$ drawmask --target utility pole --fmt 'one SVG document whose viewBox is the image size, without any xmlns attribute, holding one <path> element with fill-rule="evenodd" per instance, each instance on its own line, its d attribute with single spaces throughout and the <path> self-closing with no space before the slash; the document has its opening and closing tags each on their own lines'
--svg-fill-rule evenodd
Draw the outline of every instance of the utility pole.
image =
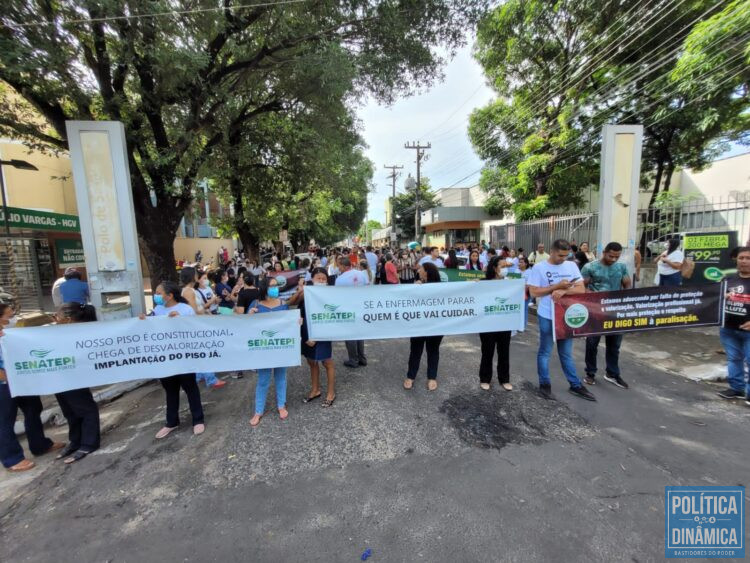
<svg viewBox="0 0 750 563">
<path fill-rule="evenodd" d="M 393 165 L 389 166 L 384 164 L 385 169 L 391 169 L 391 173 L 386 177 L 392 180 L 392 195 L 391 202 L 390 225 L 395 229 L 395 222 L 393 216 L 393 203 L 395 199 L 396 191 L 396 180 L 400 174 L 395 171 L 405 168 L 403 166 Z"/>
<path fill-rule="evenodd" d="M 416 160 L 417 170 L 415 193 L 415 239 L 419 242 L 420 228 L 419 193 L 421 178 L 420 171 L 420 167 L 422 159 L 426 160 L 425 149 L 430 149 L 432 144 L 428 142 L 426 145 L 422 145 L 418 142 L 413 142 L 409 145 L 408 141 L 405 145 L 405 149 L 412 149 L 417 151 L 417 156 Z"/>
</svg>

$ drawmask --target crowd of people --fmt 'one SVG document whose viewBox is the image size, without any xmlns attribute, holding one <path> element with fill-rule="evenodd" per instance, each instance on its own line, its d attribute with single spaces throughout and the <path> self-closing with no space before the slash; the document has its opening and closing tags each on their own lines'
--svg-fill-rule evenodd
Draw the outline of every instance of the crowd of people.
<svg viewBox="0 0 750 563">
<path fill-rule="evenodd" d="M 374 250 L 371 246 L 329 249 L 312 248 L 304 255 L 275 253 L 263 264 L 239 254 L 222 256 L 222 267 L 204 268 L 199 264 L 181 266 L 178 283 L 164 280 L 153 292 L 153 316 L 232 315 L 271 314 L 297 306 L 301 311 L 302 353 L 310 370 L 310 389 L 302 401 L 306 404 L 318 400 L 323 408 L 332 408 L 336 399 L 336 377 L 332 343 L 311 340 L 305 320 L 305 288 L 310 285 L 352 286 L 439 283 L 441 268 L 481 271 L 479 283 L 512 278 L 525 280 L 524 327 L 528 319 L 528 305 L 535 300 L 539 332 L 537 371 L 540 395 L 553 400 L 549 363 L 555 345 L 570 394 L 591 401 L 597 400 L 589 388 L 597 384 L 599 336 L 586 337 L 584 376 L 581 380 L 573 357 L 573 339 L 553 339 L 553 304 L 565 295 L 630 289 L 640 280 L 640 255 L 636 256 L 634 272 L 630 272 L 620 260 L 624 248 L 611 241 L 597 257 L 585 242 L 578 245 L 559 238 L 547 250 L 541 242 L 532 252 L 500 246 L 462 244 L 447 249 L 435 247 Z M 35 464 L 26 458 L 12 428 L 19 408 L 23 413 L 30 450 L 36 457 L 54 451 L 64 463 L 78 462 L 100 446 L 99 413 L 89 388 L 57 393 L 56 397 L 69 426 L 69 443 L 54 443 L 44 435 L 39 397 L 10 397 L 4 370 L 0 364 L 0 461 L 12 472 L 30 470 Z M 744 398 L 750 407 L 750 382 L 746 381 L 746 368 L 750 363 L 750 246 L 734 250 L 739 272 L 726 278 L 725 322 L 720 335 L 728 360 L 728 389 L 718 394 L 725 399 Z M 206 430 L 198 380 L 215 389 L 227 384 L 214 373 L 188 373 L 159 379 L 165 391 L 166 424 L 154 436 L 162 440 L 179 427 L 180 388 L 186 393 L 191 414 L 193 431 L 197 436 Z M 480 333 L 481 357 L 477 369 L 480 389 L 490 392 L 495 364 L 499 387 L 512 392 L 510 361 L 513 330 Z M 426 354 L 426 387 L 433 392 L 437 387 L 442 336 L 411 337 L 403 389 L 412 390 L 423 358 Z M 75 269 L 67 270 L 60 288 L 63 302 L 57 314 L 58 324 L 96 321 L 95 309 L 87 303 L 89 290 Z M 251 426 L 257 427 L 266 413 L 267 395 L 273 378 L 279 419 L 288 419 L 286 368 L 258 369 Z M 656 257 L 660 286 L 680 285 L 685 258 L 677 241 L 670 241 L 666 250 Z M 630 387 L 620 374 L 619 355 L 623 334 L 605 335 L 605 380 L 624 390 Z M 345 341 L 347 358 L 342 364 L 350 370 L 368 365 L 364 341 Z M 14 326 L 14 312 L 9 305 L 0 305 L 0 329 Z M 281 291 L 280 277 L 286 274 L 298 277 L 297 285 Z M 321 364 L 326 373 L 325 396 L 321 383 Z"/>
</svg>

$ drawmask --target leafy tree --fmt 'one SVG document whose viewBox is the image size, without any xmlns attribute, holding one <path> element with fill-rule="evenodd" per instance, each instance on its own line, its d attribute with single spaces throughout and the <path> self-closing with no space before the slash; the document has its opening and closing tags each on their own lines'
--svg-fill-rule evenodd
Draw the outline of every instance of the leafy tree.
<svg viewBox="0 0 750 563">
<path fill-rule="evenodd" d="M 361 224 L 358 231 L 357 230 L 357 235 L 362 242 L 369 241 L 371 240 L 372 231 L 381 229 L 383 228 L 382 224 L 378 221 L 373 219 L 369 219 Z"/>
<path fill-rule="evenodd" d="M 314 3 L 249 5 L 239 0 L 222 0 L 221 9 L 147 16 L 174 10 L 174 3 L 167 0 L 18 0 L 5 7 L 0 17 L 0 80 L 13 90 L 0 101 L 0 135 L 23 139 L 33 145 L 66 150 L 65 120 L 113 119 L 125 123 L 133 197 L 140 244 L 154 281 L 175 277 L 173 239 L 180 222 L 193 199 L 201 169 L 214 158 L 224 139 L 264 115 L 284 110 L 285 96 L 274 95 L 284 68 L 329 46 L 337 47 L 350 68 L 356 69 L 356 93 L 369 92 L 386 102 L 418 85 L 427 84 L 438 75 L 441 60 L 432 47 L 440 44 L 451 50 L 464 41 L 464 31 L 482 11 L 484 2 L 465 0 L 436 0 L 372 2 L 368 0 L 322 0 Z M 211 127 L 218 115 L 227 120 L 228 129 L 218 132 Z"/>
<path fill-rule="evenodd" d="M 400 239 L 414 240 L 418 237 L 415 236 L 414 223 L 416 204 L 415 196 L 417 192 L 416 188 L 407 190 L 405 193 L 397 194 L 392 205 L 393 209 L 394 225 L 400 232 Z M 419 210 L 422 212 L 437 205 L 435 194 L 431 191 L 429 178 L 423 176 L 420 180 L 419 192 Z"/>
</svg>

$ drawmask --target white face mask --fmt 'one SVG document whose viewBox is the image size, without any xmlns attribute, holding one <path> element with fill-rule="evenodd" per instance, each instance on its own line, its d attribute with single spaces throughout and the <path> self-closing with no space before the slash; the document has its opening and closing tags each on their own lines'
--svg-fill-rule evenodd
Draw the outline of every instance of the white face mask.
<svg viewBox="0 0 750 563">
<path fill-rule="evenodd" d="M 204 288 L 209 286 L 209 281 L 206 279 L 202 280 L 201 281 L 201 286 L 204 287 Z"/>
<path fill-rule="evenodd" d="M 328 284 L 324 282 L 314 282 L 314 286 L 327 286 Z"/>
<path fill-rule="evenodd" d="M 18 320 L 16 315 L 15 315 L 9 319 L 8 322 L 7 328 L 12 328 L 16 326 Z"/>
</svg>

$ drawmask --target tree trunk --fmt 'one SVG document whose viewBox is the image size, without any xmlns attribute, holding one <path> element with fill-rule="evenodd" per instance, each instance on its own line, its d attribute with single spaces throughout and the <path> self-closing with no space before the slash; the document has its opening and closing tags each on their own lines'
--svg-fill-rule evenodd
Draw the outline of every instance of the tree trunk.
<svg viewBox="0 0 750 563">
<path fill-rule="evenodd" d="M 652 211 L 652 207 L 659 192 L 665 167 L 665 158 L 659 158 L 657 165 L 657 169 L 652 192 L 646 212 L 646 217 L 639 244 L 639 249 L 644 258 L 646 255 L 646 246 L 648 236 L 651 229 L 646 228 L 645 223 L 658 223 L 659 217 L 654 215 L 658 213 L 657 209 Z"/>
<path fill-rule="evenodd" d="M 259 251 L 259 243 L 260 241 L 246 221 L 245 216 L 244 203 L 242 195 L 242 187 L 235 180 L 230 188 L 232 194 L 234 205 L 234 225 L 243 247 L 246 258 L 258 261 L 260 260 Z"/>
<path fill-rule="evenodd" d="M 137 215 L 138 232 L 140 247 L 149 269 L 152 293 L 160 283 L 167 280 L 177 281 L 176 263 L 174 251 L 174 241 L 177 228 L 169 226 L 174 222 L 174 218 L 164 218 L 165 209 L 160 209 L 161 213 L 159 219 L 142 217 Z"/>
</svg>

